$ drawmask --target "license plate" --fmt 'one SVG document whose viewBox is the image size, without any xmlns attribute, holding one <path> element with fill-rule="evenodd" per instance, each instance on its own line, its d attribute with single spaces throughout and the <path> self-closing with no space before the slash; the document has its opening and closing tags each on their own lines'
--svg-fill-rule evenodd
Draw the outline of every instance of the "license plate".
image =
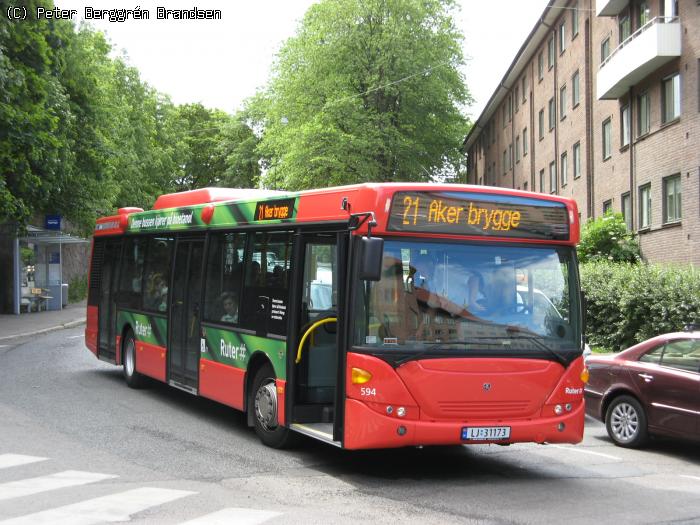
<svg viewBox="0 0 700 525">
<path fill-rule="evenodd" d="M 511 427 L 463 427 L 461 431 L 461 440 L 498 440 L 509 439 Z"/>
</svg>

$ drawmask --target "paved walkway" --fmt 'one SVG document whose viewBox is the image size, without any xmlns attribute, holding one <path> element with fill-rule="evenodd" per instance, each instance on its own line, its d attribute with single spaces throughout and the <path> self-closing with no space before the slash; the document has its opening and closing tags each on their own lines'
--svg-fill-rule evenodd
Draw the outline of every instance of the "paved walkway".
<svg viewBox="0 0 700 525">
<path fill-rule="evenodd" d="M 59 311 L 48 311 L 25 313 L 18 315 L 0 315 L 0 341 L 44 333 L 54 330 L 78 326 L 85 323 L 86 313 L 86 301 L 70 304 L 65 308 Z"/>
</svg>

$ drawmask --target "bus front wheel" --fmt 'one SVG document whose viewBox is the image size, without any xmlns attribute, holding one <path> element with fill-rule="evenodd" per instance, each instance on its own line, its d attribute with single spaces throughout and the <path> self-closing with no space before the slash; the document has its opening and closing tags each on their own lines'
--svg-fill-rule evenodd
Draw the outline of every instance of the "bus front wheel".
<svg viewBox="0 0 700 525">
<path fill-rule="evenodd" d="M 129 387 L 135 389 L 144 387 L 144 378 L 140 373 L 136 371 L 136 357 L 135 340 L 132 332 L 128 332 L 124 339 L 123 348 L 123 374 L 126 382 Z"/>
<path fill-rule="evenodd" d="M 249 406 L 253 411 L 254 427 L 258 436 L 265 445 L 275 448 L 286 448 L 293 444 L 294 437 L 292 431 L 278 424 L 278 406 L 275 376 L 272 366 L 268 363 L 257 370 L 253 380 L 251 394 L 252 398 Z"/>
</svg>

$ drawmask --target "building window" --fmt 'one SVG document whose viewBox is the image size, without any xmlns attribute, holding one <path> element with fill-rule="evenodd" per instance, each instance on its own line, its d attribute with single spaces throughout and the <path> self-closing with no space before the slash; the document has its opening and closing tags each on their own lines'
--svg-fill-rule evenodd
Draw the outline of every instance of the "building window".
<svg viewBox="0 0 700 525">
<path fill-rule="evenodd" d="M 523 190 L 526 191 L 528 191 L 528 183 L 529 182 L 525 181 L 523 186 Z"/>
<path fill-rule="evenodd" d="M 512 95 L 508 95 L 508 102 L 507 106 L 508 112 L 508 122 L 512 121 L 513 109 L 513 102 Z"/>
<path fill-rule="evenodd" d="M 642 27 L 651 20 L 651 11 L 649 7 L 649 4 L 647 0 L 641 0 L 638 5 L 638 10 L 637 29 Z"/>
<path fill-rule="evenodd" d="M 626 225 L 628 230 L 632 230 L 632 223 L 631 200 L 631 196 L 629 192 L 627 192 L 621 195 L 621 211 Z"/>
<path fill-rule="evenodd" d="M 543 56 L 543 52 L 540 52 L 538 56 L 538 79 L 541 81 L 543 78 L 543 71 L 544 67 Z"/>
<path fill-rule="evenodd" d="M 603 122 L 602 127 L 602 146 L 603 160 L 610 158 L 612 149 L 612 138 L 611 119 L 609 118 Z"/>
<path fill-rule="evenodd" d="M 502 107 L 501 116 L 502 114 L 502 127 L 504 127 L 505 128 L 507 124 L 507 112 L 506 105 L 505 103 Z"/>
<path fill-rule="evenodd" d="M 560 171 L 561 175 L 561 186 L 564 187 L 568 184 L 568 160 L 567 151 L 561 154 Z"/>
<path fill-rule="evenodd" d="M 663 16 L 668 18 L 670 17 L 674 17 L 678 16 L 678 0 L 662 0 L 661 5 L 662 3 L 662 10 Z"/>
<path fill-rule="evenodd" d="M 516 84 L 515 91 L 514 101 L 515 107 L 515 112 L 518 112 L 519 106 L 519 85 Z"/>
<path fill-rule="evenodd" d="M 528 149 L 528 139 L 527 128 L 523 128 L 523 148 L 522 153 L 523 157 L 527 155 Z"/>
<path fill-rule="evenodd" d="M 554 36 L 551 36 L 548 42 L 548 69 L 552 69 L 554 65 L 555 55 L 555 43 Z"/>
<path fill-rule="evenodd" d="M 576 2 L 573 7 L 572 12 L 572 39 L 577 36 L 579 32 L 578 9 L 578 2 Z"/>
<path fill-rule="evenodd" d="M 517 164 L 520 160 L 520 135 L 516 136 L 515 149 L 515 160 Z"/>
<path fill-rule="evenodd" d="M 667 123 L 679 117 L 680 115 L 680 75 L 677 73 L 662 81 L 662 122 Z"/>
<path fill-rule="evenodd" d="M 549 164 L 550 186 L 550 193 L 556 193 L 557 189 L 557 169 L 556 162 L 554 161 Z"/>
<path fill-rule="evenodd" d="M 555 100 L 556 99 L 552 98 L 549 101 L 548 105 L 549 129 L 550 131 L 554 128 L 555 124 L 556 113 L 555 108 Z"/>
<path fill-rule="evenodd" d="M 508 169 L 507 164 L 507 151 L 505 148 L 503 151 L 503 162 L 502 160 L 503 168 L 503 175 L 505 175 Z"/>
<path fill-rule="evenodd" d="M 664 209 L 663 211 L 664 223 L 679 222 L 682 217 L 682 201 L 681 178 L 680 174 L 677 174 L 663 179 L 663 189 Z"/>
<path fill-rule="evenodd" d="M 650 131 L 650 98 L 647 92 L 640 94 L 637 98 L 637 102 L 638 126 L 637 132 L 639 137 L 646 134 Z"/>
<path fill-rule="evenodd" d="M 563 120 L 566 116 L 566 106 L 567 90 L 566 85 L 565 85 L 560 88 L 560 97 L 559 101 L 560 117 Z"/>
<path fill-rule="evenodd" d="M 605 215 L 611 212 L 612 212 L 612 200 L 608 200 L 603 203 L 603 215 Z"/>
<path fill-rule="evenodd" d="M 513 144 L 511 143 L 508 147 L 508 169 L 511 169 L 513 165 Z"/>
<path fill-rule="evenodd" d="M 580 77 L 579 74 L 578 70 L 572 75 L 572 109 L 578 106 L 580 102 L 580 88 L 579 81 Z"/>
<path fill-rule="evenodd" d="M 631 33 L 630 19 L 628 15 L 623 15 L 619 20 L 619 41 L 621 45 L 630 35 Z"/>
<path fill-rule="evenodd" d="M 526 90 L 527 92 L 526 83 L 526 78 L 524 75 L 522 78 L 522 102 L 525 103 L 526 99 Z"/>
<path fill-rule="evenodd" d="M 607 59 L 610 54 L 610 40 L 611 39 L 607 38 L 601 43 L 601 64 Z"/>
<path fill-rule="evenodd" d="M 630 118 L 629 105 L 624 105 L 621 109 L 621 147 L 629 146 L 630 141 Z"/>
<path fill-rule="evenodd" d="M 544 109 L 539 110 L 538 121 L 538 130 L 539 140 L 542 140 L 544 136 Z"/>
<path fill-rule="evenodd" d="M 560 54 L 564 52 L 566 49 L 566 24 L 564 21 L 559 27 L 559 50 Z"/>
<path fill-rule="evenodd" d="M 640 229 L 648 228 L 650 226 L 651 218 L 651 184 L 647 184 L 639 188 L 639 211 L 640 215 L 639 220 L 639 225 Z"/>
<path fill-rule="evenodd" d="M 539 173 L 540 191 L 541 193 L 545 193 L 545 170 L 541 169 Z"/>
<path fill-rule="evenodd" d="M 581 176 L 581 153 L 580 142 L 576 142 L 573 147 L 573 176 L 575 180 Z"/>
</svg>

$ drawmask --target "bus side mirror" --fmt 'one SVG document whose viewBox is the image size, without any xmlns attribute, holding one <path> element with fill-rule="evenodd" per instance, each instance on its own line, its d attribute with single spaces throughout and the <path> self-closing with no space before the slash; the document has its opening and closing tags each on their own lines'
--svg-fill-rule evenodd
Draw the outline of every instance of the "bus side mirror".
<svg viewBox="0 0 700 525">
<path fill-rule="evenodd" d="M 360 264 L 359 277 L 364 280 L 371 281 L 380 281 L 381 275 L 383 253 L 384 239 L 375 237 L 370 237 L 362 236 L 360 243 Z"/>
</svg>

